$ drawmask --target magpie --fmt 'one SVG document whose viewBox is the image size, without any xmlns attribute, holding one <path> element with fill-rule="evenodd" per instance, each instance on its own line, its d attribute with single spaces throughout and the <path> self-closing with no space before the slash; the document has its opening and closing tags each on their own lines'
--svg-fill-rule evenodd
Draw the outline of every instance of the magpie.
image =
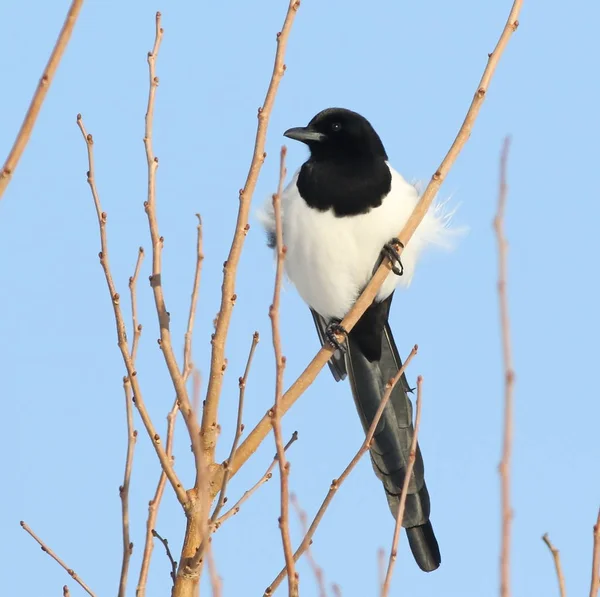
<svg viewBox="0 0 600 597">
<path fill-rule="evenodd" d="M 396 286 L 409 286 L 419 253 L 428 244 L 446 244 L 448 218 L 438 206 L 428 212 L 400 256 L 396 236 L 409 218 L 418 200 L 418 190 L 391 167 L 381 139 L 367 119 L 355 112 L 339 108 L 329 108 L 318 113 L 307 126 L 287 129 L 283 136 L 305 143 L 311 155 L 295 174 L 281 196 L 282 232 L 286 248 L 285 265 L 286 274 L 310 308 L 321 343 L 331 343 L 336 349 L 328 364 L 336 381 L 349 377 L 355 403 L 365 433 L 370 426 L 383 396 L 387 382 L 397 373 L 402 364 L 388 321 L 392 299 Z M 411 389 L 404 375 L 395 387 L 376 429 L 370 453 L 375 474 L 382 481 L 391 512 L 396 518 L 413 436 L 412 405 L 408 396 Z M 423 571 L 434 571 L 442 563 L 439 548 L 430 520 L 430 499 L 424 479 L 423 459 L 419 447 L 409 485 L 403 521 L 414 558 Z M 373 302 L 348 334 L 339 324 L 369 281 L 385 255 L 390 257 L 393 267 Z M 258 217 L 266 228 L 269 246 L 275 246 L 275 222 L 272 203 L 267 202 Z M 342 344 L 335 334 L 346 335 Z"/>
</svg>

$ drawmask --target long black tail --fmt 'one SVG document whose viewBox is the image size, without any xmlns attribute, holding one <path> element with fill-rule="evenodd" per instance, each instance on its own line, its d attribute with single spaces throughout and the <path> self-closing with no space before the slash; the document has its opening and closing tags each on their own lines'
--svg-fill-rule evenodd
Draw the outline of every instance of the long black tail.
<svg viewBox="0 0 600 597">
<path fill-rule="evenodd" d="M 363 325 L 357 325 L 348 335 L 346 359 L 336 352 L 329 365 L 336 380 L 343 379 L 347 370 L 356 406 L 365 432 L 369 429 L 384 394 L 387 382 L 396 375 L 402 365 L 390 328 L 386 321 L 383 327 L 383 333 L 375 335 L 377 343 L 381 342 L 381 347 L 365 346 L 364 329 L 367 324 L 371 330 L 374 322 L 365 320 Z M 376 429 L 370 453 L 375 474 L 382 481 L 392 515 L 396 518 L 403 484 L 408 463 L 414 430 L 412 422 L 412 406 L 408 396 L 409 387 L 404 374 L 393 390 Z M 403 522 L 414 558 L 421 569 L 428 572 L 437 569 L 441 562 L 439 547 L 429 520 L 430 510 L 430 499 L 424 479 L 424 467 L 421 452 L 417 446 L 416 459 L 408 489 Z M 313 311 L 313 315 L 322 343 L 324 338 L 325 321 Z M 384 316 L 387 320 L 388 303 Z M 373 354 L 380 358 L 373 359 Z"/>
</svg>

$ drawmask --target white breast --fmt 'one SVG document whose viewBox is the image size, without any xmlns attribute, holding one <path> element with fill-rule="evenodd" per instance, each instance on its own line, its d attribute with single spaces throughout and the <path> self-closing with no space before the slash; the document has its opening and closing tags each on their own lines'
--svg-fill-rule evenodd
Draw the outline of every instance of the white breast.
<svg viewBox="0 0 600 597">
<path fill-rule="evenodd" d="M 399 233 L 412 212 L 418 200 L 418 193 L 414 186 L 407 183 L 391 166 L 392 180 L 391 192 L 384 198 L 381 206 L 361 215 L 336 217 L 331 210 L 323 212 L 309 207 L 299 194 L 296 184 L 298 171 L 282 195 L 282 216 L 284 244 L 287 248 L 285 263 L 286 273 L 305 302 L 325 318 L 343 318 L 369 280 L 384 244 Z M 436 209 L 428 213 L 405 249 L 402 256 L 404 275 L 400 277 L 391 272 L 379 292 L 376 300 L 381 301 L 388 297 L 397 285 L 408 286 L 413 275 L 418 254 L 426 244 L 442 242 L 446 230 L 445 219 Z M 274 230 L 272 206 L 266 205 L 260 218 L 269 230 Z"/>
</svg>

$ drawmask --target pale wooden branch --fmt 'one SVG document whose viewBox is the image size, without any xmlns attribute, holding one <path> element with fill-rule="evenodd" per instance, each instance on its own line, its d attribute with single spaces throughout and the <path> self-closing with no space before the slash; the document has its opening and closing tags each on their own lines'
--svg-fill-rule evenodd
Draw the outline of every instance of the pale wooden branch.
<svg viewBox="0 0 600 597">
<path fill-rule="evenodd" d="M 123 383 L 125 398 L 127 429 L 127 443 L 125 467 L 123 484 L 119 487 L 119 491 L 122 507 L 122 521 L 123 553 L 118 596 L 126 597 L 128 574 L 130 561 L 133 550 L 133 544 L 130 540 L 129 521 L 129 490 L 137 432 L 134 428 L 132 401 L 133 395 L 130 381 L 128 377 L 124 377 Z M 137 303 L 136 286 L 143 259 L 143 248 L 140 246 L 133 274 L 129 280 L 132 315 L 132 327 L 134 336 L 132 344 L 131 357 L 134 367 L 142 326 L 138 323 L 137 314 Z"/>
<path fill-rule="evenodd" d="M 258 111 L 258 123 L 252 160 L 245 184 L 239 195 L 239 207 L 235 231 L 229 254 L 224 266 L 224 272 L 220 310 L 217 319 L 216 329 L 212 341 L 211 366 L 201 428 L 204 449 L 208 454 L 209 462 L 213 462 L 216 443 L 217 417 L 225 360 L 225 346 L 234 304 L 236 299 L 235 288 L 237 270 L 246 235 L 249 229 L 248 219 L 252 198 L 261 168 L 266 156 L 265 151 L 266 136 L 270 117 L 279 85 L 285 71 L 284 57 L 289 36 L 293 22 L 300 4 L 299 0 L 290 0 L 281 32 L 277 34 L 277 48 L 272 75 L 263 105 Z M 220 469 L 221 476 L 224 471 Z"/>
<path fill-rule="evenodd" d="M 118 593 L 119 597 L 125 597 L 127 592 L 127 583 L 129 566 L 134 544 L 130 541 L 129 518 L 129 491 L 135 445 L 138 432 L 134 428 L 132 402 L 133 397 L 132 392 L 131 385 L 128 378 L 124 376 L 123 383 L 125 396 L 127 429 L 127 435 L 128 439 L 127 443 L 126 458 L 123 483 L 119 488 L 119 492 L 122 508 L 122 531 L 123 551 L 122 562 Z"/>
<path fill-rule="evenodd" d="M 145 597 L 149 568 L 154 545 L 153 536 L 152 532 L 155 526 L 159 509 L 167 479 L 165 472 L 161 470 L 158 483 L 153 498 L 149 501 L 144 548 L 138 583 L 136 590 L 136 597 Z M 166 453 L 171 462 L 173 462 L 173 448 L 175 424 L 179 408 L 176 399 L 171 410 L 167 416 L 167 428 Z"/>
<path fill-rule="evenodd" d="M 278 460 L 277 452 L 272 462 L 261 478 L 248 490 L 241 497 L 232 507 L 214 522 L 214 530 L 216 530 L 227 520 L 238 513 L 242 504 L 250 498 L 258 488 L 267 482 L 272 478 L 272 472 Z M 298 438 L 298 432 L 294 431 L 291 438 L 284 447 L 285 452 Z"/>
<path fill-rule="evenodd" d="M 510 468 L 511 464 L 513 432 L 513 393 L 515 373 L 513 368 L 508 300 L 506 288 L 507 284 L 507 257 L 508 245 L 504 233 L 504 216 L 507 193 L 506 170 L 510 143 L 508 138 L 504 141 L 500 162 L 500 177 L 497 214 L 494 220 L 494 227 L 496 232 L 498 251 L 498 294 L 499 298 L 504 374 L 504 424 L 502 457 L 499 468 L 501 480 L 501 511 L 502 521 L 500 571 L 500 597 L 509 597 L 511 593 L 510 584 L 510 553 L 512 512 L 510 500 L 511 488 Z"/>
<path fill-rule="evenodd" d="M 409 458 L 401 492 L 399 505 L 396 520 L 391 550 L 386 574 L 381 593 L 381 597 L 388 597 L 390 590 L 393 571 L 397 556 L 398 544 L 403 521 L 408 490 L 413 471 L 416 455 L 418 436 L 419 431 L 422 407 L 422 383 L 423 379 L 421 375 L 417 379 L 417 390 L 416 411 L 413 436 L 411 441 L 411 445 Z"/>
<path fill-rule="evenodd" d="M 69 589 L 67 585 L 64 585 L 63 588 L 63 597 L 70 597 L 70 593 Z"/>
<path fill-rule="evenodd" d="M 213 597 L 221 597 L 222 593 L 222 580 L 218 573 L 215 562 L 214 555 L 211 542 L 209 544 L 207 554 L 207 559 L 212 591 Z"/>
<path fill-rule="evenodd" d="M 297 597 L 299 590 L 299 578 L 295 568 L 289 525 L 289 478 L 290 466 L 286 459 L 283 441 L 279 408 L 283 391 L 283 379 L 286 360 L 282 352 L 279 318 L 280 298 L 284 269 L 284 263 L 286 248 L 283 243 L 283 235 L 281 213 L 281 198 L 286 172 L 285 163 L 286 147 L 282 146 L 280 154 L 280 168 L 278 190 L 273 196 L 273 205 L 276 228 L 276 271 L 273 298 L 269 311 L 272 328 L 272 335 L 276 368 L 275 405 L 271 412 L 271 418 L 278 458 L 280 474 L 281 513 L 278 520 L 281 533 L 288 580 L 290 597 Z"/>
<path fill-rule="evenodd" d="M 542 539 L 549 549 L 553 558 L 555 566 L 558 582 L 559 583 L 560 597 L 566 597 L 566 593 L 565 580 L 563 572 L 561 563 L 559 550 L 552 544 L 547 533 L 542 536 Z"/>
<path fill-rule="evenodd" d="M 202 265 L 204 257 L 203 253 L 202 220 L 200 214 L 195 214 L 198 219 L 197 232 L 196 264 L 189 309 L 188 322 L 184 340 L 184 355 L 182 371 L 185 382 L 193 369 L 192 354 L 192 340 L 200 283 Z M 197 410 L 192 406 L 192 409 L 196 414 Z"/>
<path fill-rule="evenodd" d="M 43 552 L 47 553 L 51 557 L 82 587 L 91 597 L 95 597 L 95 594 L 89 587 L 77 574 L 74 570 L 67 566 L 65 562 L 36 535 L 33 531 L 24 521 L 20 521 L 21 526 L 40 546 Z M 68 591 L 66 585 L 63 589 L 63 594 Z"/>
<path fill-rule="evenodd" d="M 86 143 L 88 158 L 88 167 L 87 180 L 90 187 L 98 219 L 101 245 L 100 262 L 104 272 L 113 307 L 117 331 L 118 344 L 127 371 L 127 375 L 131 383 L 134 395 L 133 399 L 159 459 L 162 468 L 174 489 L 178 500 L 184 508 L 188 506 L 188 497 L 174 470 L 171 461 L 162 446 L 161 438 L 156 431 L 145 405 L 136 372 L 127 341 L 126 328 L 120 304 L 120 296 L 116 289 L 110 269 L 106 228 L 107 214 L 103 212 L 95 180 L 94 164 L 93 141 L 92 135 L 87 133 L 80 113 L 77 117 L 77 122 Z"/>
<path fill-rule="evenodd" d="M 327 593 L 326 589 L 323 569 L 318 564 L 312 554 L 312 550 L 308 547 L 306 552 L 308 561 L 316 581 L 319 593 L 319 597 L 327 597 Z M 290 499 L 291 502 L 301 523 L 303 533 L 306 534 L 308 530 L 308 526 L 307 515 L 305 511 L 301 506 L 295 494 L 291 494 Z"/>
<path fill-rule="evenodd" d="M 341 485 L 350 474 L 362 457 L 369 449 L 377 426 L 385 408 L 390 398 L 394 387 L 418 351 L 418 347 L 416 344 L 395 377 L 388 382 L 384 395 L 368 430 L 364 441 L 355 455 L 339 477 L 333 480 L 328 492 L 303 539 L 300 545 L 293 556 L 296 562 L 310 546 L 314 534 L 334 496 Z M 287 568 L 283 568 L 275 579 L 265 591 L 264 596 L 267 597 L 271 596 L 280 584 L 287 574 Z"/>
<path fill-rule="evenodd" d="M 593 528 L 593 539 L 594 537 L 593 546 L 593 557 L 591 581 L 590 593 L 590 597 L 597 597 L 600 587 L 600 509 L 599 509 L 596 523 Z"/>
<path fill-rule="evenodd" d="M 147 58 L 149 73 L 149 89 L 145 125 L 144 143 L 147 161 L 148 179 L 148 189 L 147 200 L 144 205 L 148 220 L 152 246 L 152 271 L 150 282 L 153 292 L 160 330 L 160 338 L 159 342 L 176 394 L 180 410 L 189 434 L 196 467 L 196 480 L 194 486 L 197 490 L 201 484 L 200 472 L 203 468 L 200 440 L 200 429 L 189 399 L 185 381 L 177 363 L 172 344 L 170 328 L 170 316 L 166 306 L 162 283 L 162 253 L 164 238 L 160 235 L 156 210 L 156 173 L 159 163 L 153 149 L 153 123 L 156 92 L 159 82 L 156 72 L 156 62 L 163 35 L 161 24 L 161 12 L 156 12 L 154 45 Z M 193 311 L 190 321 L 193 325 Z M 195 309 L 195 302 L 191 307 Z"/>
<path fill-rule="evenodd" d="M 143 247 L 139 247 L 137 259 L 133 274 L 129 280 L 130 296 L 131 300 L 132 318 L 133 337 L 131 353 L 133 363 L 135 363 L 140 338 L 142 330 L 142 325 L 138 323 L 137 312 L 137 295 L 136 291 L 139 274 L 144 256 L 144 251 Z"/>
<path fill-rule="evenodd" d="M 168 543 L 167 539 L 162 537 L 155 529 L 152 529 L 152 536 L 160 541 L 163 545 L 168 559 L 171 567 L 170 575 L 173 582 L 173 586 L 175 585 L 177 572 L 177 563 L 174 559 Z"/>
<path fill-rule="evenodd" d="M 225 471 L 218 500 L 211 516 L 211 524 L 215 523 L 219 516 L 226 499 L 226 492 L 229 479 L 229 468 L 228 463 L 234 458 L 244 427 L 242 420 L 243 414 L 245 391 L 248 378 L 254 354 L 259 341 L 259 334 L 256 330 L 253 335 L 252 341 L 245 368 L 243 375 L 238 381 L 239 389 L 238 410 L 237 414 L 236 429 L 229 457 L 222 465 Z"/>
<path fill-rule="evenodd" d="M 518 18 L 523 0 L 515 0 L 502 33 L 494 50 L 489 56 L 488 62 L 464 121 L 450 149 L 422 195 L 415 209 L 398 237 L 405 246 L 409 241 L 431 205 L 436 194 L 470 135 L 500 58 L 512 34 L 518 27 Z M 333 348 L 325 345 L 313 359 L 284 395 L 280 407 L 280 414 L 283 416 L 314 380 L 333 353 Z M 341 324 L 349 332 L 371 303 L 390 270 L 390 263 L 386 258 Z M 233 476 L 255 451 L 272 428 L 268 412 L 259 422 L 239 448 L 232 466 Z"/>
<path fill-rule="evenodd" d="M 68 11 L 66 18 L 52 52 L 43 72 L 24 119 L 10 152 L 0 172 L 0 200 L 7 187 L 28 143 L 41 108 L 73 31 L 84 0 L 73 0 Z"/>
</svg>

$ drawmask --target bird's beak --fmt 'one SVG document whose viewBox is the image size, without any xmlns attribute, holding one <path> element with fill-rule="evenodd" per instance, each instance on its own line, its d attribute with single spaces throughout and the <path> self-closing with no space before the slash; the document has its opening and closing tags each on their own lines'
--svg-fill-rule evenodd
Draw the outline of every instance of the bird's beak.
<svg viewBox="0 0 600 597">
<path fill-rule="evenodd" d="M 300 141 L 304 143 L 317 142 L 323 141 L 326 136 L 322 133 L 318 132 L 307 127 L 295 127 L 289 129 L 284 132 L 284 136 L 285 136 L 291 139 Z"/>
</svg>

